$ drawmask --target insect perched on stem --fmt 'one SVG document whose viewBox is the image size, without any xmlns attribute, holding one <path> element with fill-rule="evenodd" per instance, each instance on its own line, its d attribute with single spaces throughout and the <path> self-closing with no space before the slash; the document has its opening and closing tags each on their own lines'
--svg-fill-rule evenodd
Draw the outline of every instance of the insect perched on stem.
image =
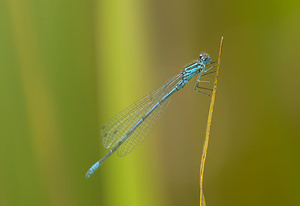
<svg viewBox="0 0 300 206">
<path fill-rule="evenodd" d="M 200 87 L 199 84 L 203 82 L 215 84 L 213 82 L 201 80 L 201 77 L 211 73 L 210 70 L 218 65 L 214 65 L 206 70 L 206 66 L 216 62 L 212 62 L 208 54 L 202 53 L 197 61 L 182 69 L 180 73 L 168 80 L 156 90 L 136 102 L 109 120 L 101 129 L 101 135 L 103 139 L 103 144 L 106 149 L 110 148 L 110 151 L 102 158 L 98 161 L 87 171 L 86 176 L 88 179 L 103 163 L 109 157 L 116 151 L 117 151 L 118 156 L 125 156 L 139 146 L 149 134 L 162 116 L 169 104 L 171 95 L 181 89 L 197 74 L 198 74 L 195 90 L 210 97 L 210 95 L 200 90 L 211 90 L 204 87 Z"/>
</svg>

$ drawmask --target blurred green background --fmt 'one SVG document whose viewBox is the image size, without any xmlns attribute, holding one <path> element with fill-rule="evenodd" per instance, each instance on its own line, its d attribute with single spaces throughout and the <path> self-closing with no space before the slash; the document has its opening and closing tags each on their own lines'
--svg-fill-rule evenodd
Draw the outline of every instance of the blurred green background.
<svg viewBox="0 0 300 206">
<path fill-rule="evenodd" d="M 91 179 L 85 179 L 85 173 L 91 165 L 107 152 L 102 146 L 99 129 L 109 118 L 156 88 L 167 79 L 176 74 L 185 66 L 198 58 L 199 53 L 207 51 L 213 59 L 217 59 L 220 39 L 224 35 L 223 53 L 204 180 L 204 192 L 208 206 L 300 205 L 300 139 L 299 49 L 300 45 L 300 1 L 202 1 L 191 0 L 183 1 L 147 1 L 127 0 L 107 1 L 53 0 L 49 1 L 27 0 L 0 0 L 0 88 L 1 92 L 0 169 L 0 206 L 26 205 L 61 206 L 103 205 L 154 206 L 199 205 L 199 168 L 209 104 L 208 98 L 194 91 L 194 79 L 185 88 L 173 96 L 168 110 L 156 128 L 139 148 L 124 158 L 119 158 L 115 155 L 104 164 Z"/>
</svg>

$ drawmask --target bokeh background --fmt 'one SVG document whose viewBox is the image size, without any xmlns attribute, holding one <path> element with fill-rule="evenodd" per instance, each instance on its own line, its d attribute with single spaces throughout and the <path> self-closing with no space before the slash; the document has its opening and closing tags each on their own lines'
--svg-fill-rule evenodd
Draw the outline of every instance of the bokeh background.
<svg viewBox="0 0 300 206">
<path fill-rule="evenodd" d="M 95 174 L 91 179 L 85 179 L 85 173 L 91 165 L 107 152 L 102 146 L 99 131 L 101 127 L 109 118 L 156 88 L 167 79 L 176 74 L 186 65 L 196 60 L 201 52 L 208 52 L 213 59 L 217 59 L 221 36 L 225 37 L 210 141 L 204 179 L 204 192 L 208 206 L 287 205 L 300 206 L 300 127 L 299 57 L 300 39 L 300 1 L 236 1 L 198 1 L 194 0 L 180 1 L 158 1 L 118 0 L 114 1 L 76 0 L 71 1 L 61 0 L 42 1 L 34 0 L 0 0 L 0 124 L 0 205 L 86 206 L 101 205 L 155 206 L 199 205 L 199 168 L 209 104 L 208 98 L 194 91 L 195 79 L 173 97 L 168 109 L 159 124 L 142 145 L 128 156 L 121 158 L 114 155 Z"/>
</svg>

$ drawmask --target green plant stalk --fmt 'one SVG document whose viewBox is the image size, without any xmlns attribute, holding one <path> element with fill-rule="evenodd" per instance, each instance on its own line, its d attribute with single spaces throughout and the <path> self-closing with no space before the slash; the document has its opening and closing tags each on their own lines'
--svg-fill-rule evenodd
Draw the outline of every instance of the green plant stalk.
<svg viewBox="0 0 300 206">
<path fill-rule="evenodd" d="M 212 117 L 214 106 L 215 98 L 217 87 L 217 83 L 220 65 L 221 56 L 223 43 L 223 37 L 222 35 L 221 40 L 219 54 L 218 60 L 218 64 L 214 84 L 211 100 L 210 108 L 209 111 L 207 124 L 206 131 L 205 142 L 204 140 L 203 150 L 201 158 L 200 173 L 200 206 L 206 206 L 205 200 L 203 192 L 203 178 L 204 174 L 205 162 L 207 154 L 208 145 L 209 141 L 209 136 L 210 134 Z"/>
</svg>

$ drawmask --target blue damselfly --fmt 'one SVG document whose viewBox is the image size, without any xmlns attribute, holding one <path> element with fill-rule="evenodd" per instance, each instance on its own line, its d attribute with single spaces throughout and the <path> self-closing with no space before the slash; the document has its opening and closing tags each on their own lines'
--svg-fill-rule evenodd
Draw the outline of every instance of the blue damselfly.
<svg viewBox="0 0 300 206">
<path fill-rule="evenodd" d="M 104 147 L 110 150 L 105 156 L 98 161 L 87 171 L 86 176 L 88 178 L 102 165 L 104 161 L 116 151 L 117 151 L 118 156 L 125 156 L 139 146 L 149 134 L 162 116 L 169 104 L 171 95 L 181 89 L 198 73 L 197 82 L 195 88 L 196 91 L 204 94 L 210 96 L 210 95 L 200 90 L 208 88 L 203 87 L 199 87 L 199 83 L 203 82 L 212 83 L 214 82 L 199 80 L 203 76 L 214 72 L 209 72 L 215 65 L 207 69 L 206 66 L 212 64 L 211 60 L 208 54 L 202 53 L 197 61 L 182 69 L 180 73 L 172 77 L 159 87 L 159 88 L 143 98 L 139 100 L 109 120 L 101 129 L 101 134 Z"/>
</svg>

